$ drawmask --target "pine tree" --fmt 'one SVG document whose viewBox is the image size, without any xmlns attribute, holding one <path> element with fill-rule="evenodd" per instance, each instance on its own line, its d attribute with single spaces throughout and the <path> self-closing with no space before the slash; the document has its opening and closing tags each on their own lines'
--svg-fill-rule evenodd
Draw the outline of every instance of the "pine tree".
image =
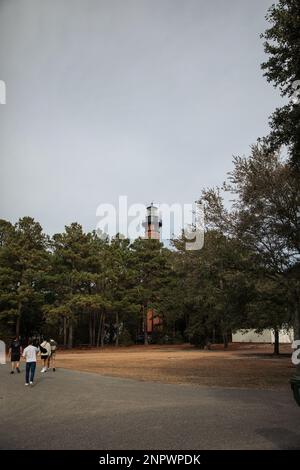
<svg viewBox="0 0 300 470">
<path fill-rule="evenodd" d="M 43 233 L 40 224 L 29 217 L 24 217 L 17 222 L 14 226 L 5 221 L 0 221 L 0 307 L 1 323 L 7 325 L 11 331 L 14 330 L 16 336 L 23 335 L 29 336 L 41 326 L 43 320 L 42 307 L 44 300 L 45 276 L 49 267 L 48 238 Z"/>
</svg>

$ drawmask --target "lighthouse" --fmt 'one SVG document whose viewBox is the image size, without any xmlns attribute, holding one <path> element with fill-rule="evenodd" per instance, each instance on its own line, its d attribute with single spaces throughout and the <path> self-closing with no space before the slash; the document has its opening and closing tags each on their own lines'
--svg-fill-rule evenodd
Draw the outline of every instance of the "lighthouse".
<svg viewBox="0 0 300 470">
<path fill-rule="evenodd" d="M 158 209 L 152 202 L 150 206 L 147 207 L 146 217 L 143 223 L 145 230 L 145 239 L 154 239 L 160 241 L 160 229 L 162 226 L 162 222 L 160 218 Z M 148 335 L 152 336 L 154 330 L 160 331 L 162 328 L 162 321 L 160 317 L 155 312 L 153 308 L 148 308 L 146 314 L 146 318 L 143 318 L 143 323 L 142 328 L 146 339 L 145 343 L 148 342 Z"/>
<path fill-rule="evenodd" d="M 162 221 L 159 217 L 158 207 L 154 206 L 153 201 L 150 206 L 147 207 L 146 219 L 145 220 L 143 224 L 145 228 L 145 238 L 150 239 L 155 239 L 160 240 L 160 229 L 162 225 Z"/>
</svg>

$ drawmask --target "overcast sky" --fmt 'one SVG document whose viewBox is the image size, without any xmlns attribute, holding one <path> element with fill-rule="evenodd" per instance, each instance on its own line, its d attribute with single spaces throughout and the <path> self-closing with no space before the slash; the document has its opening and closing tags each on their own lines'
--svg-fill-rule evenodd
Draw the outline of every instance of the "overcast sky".
<svg viewBox="0 0 300 470">
<path fill-rule="evenodd" d="M 88 230 L 96 227 L 96 207 L 101 203 L 116 203 L 119 195 L 127 195 L 130 203 L 190 203 L 200 196 L 201 188 L 221 184 L 230 168 L 233 154 L 248 154 L 250 144 L 268 132 L 268 117 L 280 101 L 279 95 L 262 75 L 260 64 L 264 59 L 263 45 L 259 35 L 266 27 L 264 16 L 272 0 L 0 0 L 0 78 L 7 83 L 7 105 L 0 105 L 0 217 L 14 222 L 21 216 L 30 215 L 37 219 L 48 233 L 62 231 L 65 225 L 77 220 Z"/>
</svg>

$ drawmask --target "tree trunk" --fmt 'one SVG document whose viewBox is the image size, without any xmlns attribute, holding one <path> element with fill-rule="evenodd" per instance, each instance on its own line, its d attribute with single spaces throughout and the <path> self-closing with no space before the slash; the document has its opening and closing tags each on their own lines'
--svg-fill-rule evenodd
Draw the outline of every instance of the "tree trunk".
<svg viewBox="0 0 300 470">
<path fill-rule="evenodd" d="M 294 335 L 294 340 L 300 340 L 300 308 L 299 299 L 297 295 L 296 296 L 294 308 L 294 319 L 293 323 Z M 300 376 L 300 364 L 299 364 L 297 365 L 296 366 L 296 374 Z"/>
<path fill-rule="evenodd" d="M 90 312 L 89 319 L 89 345 L 92 346 L 93 346 L 92 328 L 92 315 Z"/>
<path fill-rule="evenodd" d="M 102 327 L 102 322 L 103 314 L 100 315 L 100 316 L 98 328 L 97 338 L 97 342 L 96 344 L 98 348 L 100 344 L 101 331 Z"/>
<path fill-rule="evenodd" d="M 96 344 L 96 316 L 95 311 L 92 315 L 92 346 L 95 346 Z"/>
<path fill-rule="evenodd" d="M 216 333 L 215 326 L 212 331 L 212 343 L 215 344 L 216 340 Z"/>
<path fill-rule="evenodd" d="M 101 347 L 105 346 L 104 345 L 105 331 L 105 313 L 103 313 L 102 325 L 101 332 Z"/>
<path fill-rule="evenodd" d="M 18 312 L 16 322 L 16 337 L 19 337 L 20 335 L 20 329 L 21 313 L 21 302 L 18 302 Z"/>
<path fill-rule="evenodd" d="M 228 345 L 228 340 L 227 331 L 223 329 L 222 335 L 223 337 L 224 349 L 227 349 Z M 220 290 L 223 291 L 224 286 L 222 277 L 221 279 L 220 277 Z M 221 274 L 223 271 L 223 261 L 221 261 Z"/>
<path fill-rule="evenodd" d="M 68 341 L 68 348 L 71 349 L 72 349 L 73 345 L 73 326 L 71 321 L 69 319 L 69 324 Z"/>
<path fill-rule="evenodd" d="M 115 346 L 118 347 L 119 345 L 119 315 L 117 311 L 116 314 L 116 337 Z"/>
<path fill-rule="evenodd" d="M 223 337 L 224 349 L 228 348 L 228 336 L 226 331 L 224 332 L 223 333 Z"/>
<path fill-rule="evenodd" d="M 16 337 L 19 337 L 20 333 L 20 317 L 19 314 L 16 320 L 16 329 L 15 331 Z"/>
<path fill-rule="evenodd" d="M 279 355 L 279 331 L 278 329 L 274 329 L 274 355 Z"/>
<path fill-rule="evenodd" d="M 296 301 L 294 307 L 294 318 L 293 323 L 294 335 L 294 339 L 296 340 L 300 340 L 300 306 L 296 299 Z"/>
<path fill-rule="evenodd" d="M 63 340 L 64 346 L 66 349 L 67 343 L 67 320 L 65 316 L 63 318 Z"/>
<path fill-rule="evenodd" d="M 149 344 L 148 341 L 147 324 L 147 314 L 148 310 L 143 305 L 143 319 L 144 337 L 144 345 L 148 345 Z"/>
</svg>

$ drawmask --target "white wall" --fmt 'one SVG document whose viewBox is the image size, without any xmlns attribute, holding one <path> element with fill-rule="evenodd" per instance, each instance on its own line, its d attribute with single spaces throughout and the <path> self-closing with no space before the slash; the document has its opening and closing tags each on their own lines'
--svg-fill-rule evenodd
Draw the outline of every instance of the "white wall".
<svg viewBox="0 0 300 470">
<path fill-rule="evenodd" d="M 232 342 L 235 343 L 239 342 L 270 343 L 274 343 L 274 335 L 273 330 L 269 330 L 267 329 L 263 330 L 262 334 L 255 333 L 254 329 L 247 330 L 243 329 L 238 331 L 232 335 Z M 279 339 L 280 343 L 293 343 L 293 330 L 281 330 L 279 333 Z"/>
</svg>

